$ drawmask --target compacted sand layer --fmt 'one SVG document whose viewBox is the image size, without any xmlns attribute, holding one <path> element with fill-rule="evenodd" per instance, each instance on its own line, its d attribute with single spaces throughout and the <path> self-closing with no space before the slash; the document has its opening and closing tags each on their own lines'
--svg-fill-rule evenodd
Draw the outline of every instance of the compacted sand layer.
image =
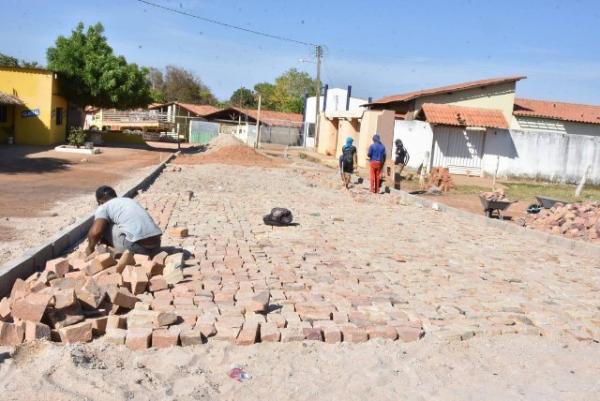
<svg viewBox="0 0 600 401">
<path fill-rule="evenodd" d="M 97 342 L 87 345 L 66 346 L 47 343 L 23 345 L 12 357 L 0 353 L 0 359 L 7 358 L 0 365 L 0 390 L 3 400 L 258 400 L 497 400 L 597 400 L 600 393 L 598 344 L 568 342 L 541 337 L 504 336 L 491 339 L 474 338 L 469 341 L 449 344 L 425 340 L 414 343 L 387 342 L 379 340 L 361 344 L 285 343 L 260 344 L 244 347 L 216 342 L 194 347 L 133 352 L 122 346 L 110 346 Z M 227 372 L 234 365 L 242 365 L 253 378 L 242 384 L 228 377 Z"/>
</svg>

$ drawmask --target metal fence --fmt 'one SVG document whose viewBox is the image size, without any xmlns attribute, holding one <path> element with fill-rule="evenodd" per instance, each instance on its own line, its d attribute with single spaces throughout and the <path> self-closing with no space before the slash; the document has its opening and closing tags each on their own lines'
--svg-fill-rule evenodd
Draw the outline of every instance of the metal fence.
<svg viewBox="0 0 600 401">
<path fill-rule="evenodd" d="M 261 125 L 260 130 L 260 142 L 262 143 L 279 144 L 289 146 L 298 146 L 302 145 L 302 127 L 297 125 L 293 126 L 275 126 Z"/>
<path fill-rule="evenodd" d="M 207 144 L 211 139 L 219 134 L 219 130 L 220 124 L 216 123 L 209 122 L 196 120 L 191 120 L 189 127 L 189 142 L 196 144 Z"/>
</svg>

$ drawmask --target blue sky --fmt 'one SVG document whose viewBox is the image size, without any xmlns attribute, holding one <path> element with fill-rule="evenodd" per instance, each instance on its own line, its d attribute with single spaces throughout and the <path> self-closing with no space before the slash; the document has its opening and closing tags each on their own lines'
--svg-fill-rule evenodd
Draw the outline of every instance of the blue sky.
<svg viewBox="0 0 600 401">
<path fill-rule="evenodd" d="M 600 2 L 592 0 L 520 0 L 426 0 L 416 1 L 388 0 L 370 1 L 341 0 L 299 1 L 269 0 L 153 0 L 163 5 L 241 26 L 325 45 L 322 80 L 332 86 L 353 85 L 354 95 L 362 97 L 378 97 L 422 88 L 503 75 L 524 74 L 529 78 L 518 83 L 517 96 L 586 103 L 600 104 Z M 170 64 L 182 66 L 193 71 L 222 99 L 228 98 L 233 90 L 241 86 L 251 87 L 258 82 L 271 80 L 291 66 L 314 74 L 315 64 L 299 60 L 311 58 L 314 52 L 311 48 L 260 37 L 159 10 L 132 0 L 74 1 L 2 0 L 3 17 L 0 26 L 0 52 L 45 63 L 45 51 L 59 34 L 68 35 L 77 22 L 104 24 L 109 42 L 117 53 L 140 65 L 160 67 Z"/>
</svg>

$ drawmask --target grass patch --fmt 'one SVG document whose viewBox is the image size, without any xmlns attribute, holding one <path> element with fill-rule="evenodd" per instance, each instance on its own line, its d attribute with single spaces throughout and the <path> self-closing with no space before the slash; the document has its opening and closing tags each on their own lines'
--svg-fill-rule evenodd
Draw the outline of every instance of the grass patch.
<svg viewBox="0 0 600 401">
<path fill-rule="evenodd" d="M 452 188 L 451 193 L 462 194 L 479 194 L 482 192 L 487 192 L 491 191 L 491 188 L 487 187 L 483 187 L 474 185 L 458 185 L 453 190 Z"/>
<path fill-rule="evenodd" d="M 578 199 L 574 196 L 576 185 L 565 185 L 549 183 L 509 183 L 502 183 L 506 188 L 507 195 L 512 199 L 525 200 L 530 200 L 533 204 L 536 195 L 540 195 L 572 202 L 579 201 L 590 201 L 600 199 L 600 187 L 596 186 L 586 186 L 582 192 L 582 196 Z"/>
</svg>

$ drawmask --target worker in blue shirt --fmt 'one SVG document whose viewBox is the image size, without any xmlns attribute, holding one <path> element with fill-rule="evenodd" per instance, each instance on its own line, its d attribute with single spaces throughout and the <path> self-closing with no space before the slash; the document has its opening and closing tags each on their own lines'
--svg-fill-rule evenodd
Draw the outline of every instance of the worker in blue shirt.
<svg viewBox="0 0 600 401">
<path fill-rule="evenodd" d="M 385 146 L 381 143 L 381 139 L 379 134 L 373 135 L 373 142 L 369 147 L 367 155 L 370 161 L 370 191 L 374 193 L 379 193 L 380 188 L 381 176 L 381 172 L 384 164 L 386 160 L 386 151 Z"/>
</svg>

